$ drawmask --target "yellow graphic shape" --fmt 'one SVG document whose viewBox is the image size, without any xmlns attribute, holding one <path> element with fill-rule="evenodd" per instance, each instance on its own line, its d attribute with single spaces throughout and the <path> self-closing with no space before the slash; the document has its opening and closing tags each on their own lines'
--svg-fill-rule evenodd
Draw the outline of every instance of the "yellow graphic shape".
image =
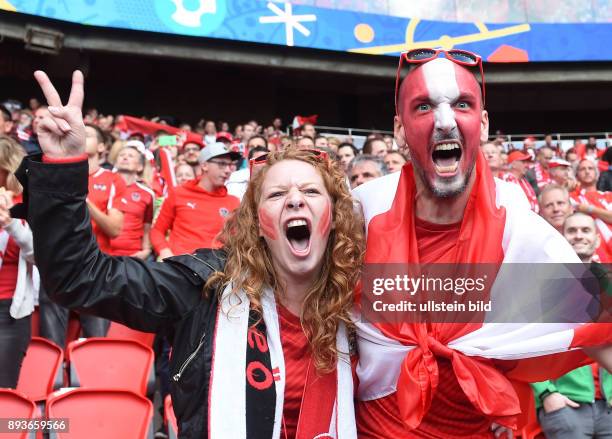
<svg viewBox="0 0 612 439">
<path fill-rule="evenodd" d="M 357 40 L 362 43 L 369 43 L 373 41 L 375 34 L 373 29 L 370 25 L 363 23 L 359 23 L 361 24 L 356 25 L 354 29 L 354 35 Z"/>
<path fill-rule="evenodd" d="M 8 11 L 15 12 L 18 10 L 7 0 L 0 0 L 0 10 L 4 10 Z"/>
<path fill-rule="evenodd" d="M 411 49 L 424 47 L 435 48 L 439 47 L 445 50 L 449 50 L 458 45 L 500 38 L 521 33 L 530 31 L 530 24 L 524 24 L 516 25 L 494 30 L 488 30 L 484 23 L 478 22 L 473 23 L 480 32 L 453 37 L 447 35 L 443 35 L 437 39 L 425 41 L 414 41 L 414 34 L 420 19 L 415 18 L 410 20 L 406 28 L 405 43 L 371 47 L 348 49 L 349 52 L 379 55 L 406 51 Z"/>
</svg>

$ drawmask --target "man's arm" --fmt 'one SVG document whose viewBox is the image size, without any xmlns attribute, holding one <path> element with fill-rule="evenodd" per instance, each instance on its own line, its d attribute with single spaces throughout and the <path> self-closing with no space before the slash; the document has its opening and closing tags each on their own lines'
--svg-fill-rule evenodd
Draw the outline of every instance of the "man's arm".
<svg viewBox="0 0 612 439">
<path fill-rule="evenodd" d="M 88 200 L 86 200 L 88 209 L 93 220 L 100 228 L 104 234 L 111 238 L 115 238 L 120 235 L 123 224 L 123 213 L 117 209 L 113 208 L 109 209 L 108 213 L 106 214 L 99 209 L 95 204 Z"/>
<path fill-rule="evenodd" d="M 564 395 L 560 393 L 555 385 L 551 380 L 531 384 L 533 390 L 536 398 L 542 405 L 545 412 L 548 413 L 558 410 L 566 406 L 578 408 L 579 404 L 571 400 Z"/>
<path fill-rule="evenodd" d="M 143 233 L 141 250 L 131 255 L 132 256 L 143 260 L 147 258 L 151 253 L 151 245 L 149 235 L 151 228 L 151 224 L 145 223 Z"/>
<path fill-rule="evenodd" d="M 609 345 L 596 347 L 594 348 L 585 348 L 584 350 L 587 355 L 592 358 L 596 361 L 604 368 L 610 373 L 612 374 L 612 344 Z"/>
<path fill-rule="evenodd" d="M 608 224 L 612 224 L 612 211 L 596 207 L 592 205 L 583 203 L 577 205 L 576 210 L 583 213 L 593 216 L 600 219 Z"/>
<path fill-rule="evenodd" d="M 163 203 L 159 214 L 150 232 L 150 240 L 155 251 L 162 259 L 173 256 L 169 243 L 166 237 L 167 232 L 172 229 L 175 213 L 174 204 L 174 195 L 172 192 Z"/>
</svg>

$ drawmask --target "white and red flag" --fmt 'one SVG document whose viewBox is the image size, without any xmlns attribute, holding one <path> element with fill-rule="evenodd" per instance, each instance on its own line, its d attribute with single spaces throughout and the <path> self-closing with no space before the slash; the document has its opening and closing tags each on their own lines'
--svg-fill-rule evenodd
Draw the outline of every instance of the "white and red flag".
<svg viewBox="0 0 612 439">
<path fill-rule="evenodd" d="M 376 400 L 394 394 L 402 423 L 407 430 L 417 429 L 429 410 L 439 384 L 438 357 L 449 361 L 460 388 L 474 407 L 493 422 L 516 429 L 521 413 L 521 399 L 517 393 L 528 390 L 524 383 L 540 381 L 558 376 L 589 361 L 579 348 L 612 343 L 612 323 L 489 323 L 486 317 L 476 323 L 412 323 L 392 324 L 364 321 L 358 316 L 357 323 L 360 362 L 357 369 L 359 384 L 357 395 L 359 402 Z M 476 176 L 460 227 L 455 249 L 439 263 L 488 264 L 529 264 L 566 263 L 581 263 L 572 248 L 559 233 L 531 210 L 520 188 L 516 185 L 493 178 L 481 153 L 477 157 L 475 172 Z M 356 188 L 354 195 L 361 205 L 365 217 L 367 233 L 366 264 L 420 264 L 415 225 L 415 188 L 413 166 L 409 163 L 398 173 L 379 178 Z M 515 292 L 506 284 L 491 291 L 492 300 L 506 300 Z M 515 280 L 516 288 L 521 288 L 519 280 Z"/>
</svg>

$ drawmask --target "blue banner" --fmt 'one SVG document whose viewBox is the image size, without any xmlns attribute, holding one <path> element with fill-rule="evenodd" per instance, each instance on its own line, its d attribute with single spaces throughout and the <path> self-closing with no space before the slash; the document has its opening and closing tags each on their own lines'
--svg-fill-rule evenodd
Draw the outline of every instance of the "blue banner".
<svg viewBox="0 0 612 439">
<path fill-rule="evenodd" d="M 394 55 L 414 47 L 459 48 L 479 53 L 487 62 L 612 61 L 612 23 L 553 24 L 549 23 L 513 23 L 451 22 L 401 18 L 382 15 L 255 0 L 4 0 L 0 0 L 0 9 L 46 17 L 80 24 L 194 36 L 377 55 Z"/>
</svg>

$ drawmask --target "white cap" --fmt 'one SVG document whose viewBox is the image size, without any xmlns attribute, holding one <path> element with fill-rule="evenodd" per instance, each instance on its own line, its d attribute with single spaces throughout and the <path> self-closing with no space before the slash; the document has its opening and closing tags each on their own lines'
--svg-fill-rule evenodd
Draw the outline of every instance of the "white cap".
<svg viewBox="0 0 612 439">
<path fill-rule="evenodd" d="M 558 158 L 554 158 L 550 160 L 548 164 L 549 168 L 562 167 L 571 167 L 571 163 L 563 159 Z"/>
<path fill-rule="evenodd" d="M 207 162 L 211 159 L 217 157 L 224 156 L 228 156 L 232 160 L 238 160 L 242 156 L 238 153 L 233 151 L 229 151 L 226 149 L 224 144 L 220 142 L 216 142 L 203 148 L 199 154 L 198 160 L 200 164 Z"/>
<path fill-rule="evenodd" d="M 135 139 L 131 140 L 130 140 L 125 143 L 124 147 L 128 147 L 136 149 L 138 152 L 144 156 L 146 160 L 151 161 L 152 161 L 154 157 L 152 152 L 146 148 L 143 142 L 139 140 Z"/>
<path fill-rule="evenodd" d="M 135 139 L 134 139 L 127 141 L 124 146 L 125 147 L 130 147 L 138 150 L 141 154 L 145 155 L 146 148 L 143 142 L 139 140 Z"/>
</svg>

